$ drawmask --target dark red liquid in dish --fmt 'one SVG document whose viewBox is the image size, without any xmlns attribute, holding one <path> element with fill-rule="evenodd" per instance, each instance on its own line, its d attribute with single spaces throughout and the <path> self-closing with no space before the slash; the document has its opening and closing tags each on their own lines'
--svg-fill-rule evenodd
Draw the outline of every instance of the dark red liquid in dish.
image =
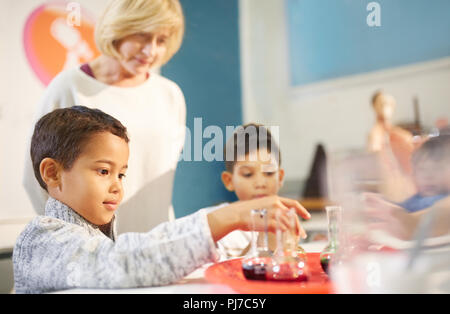
<svg viewBox="0 0 450 314">
<path fill-rule="evenodd" d="M 243 264 L 242 267 L 243 273 L 246 278 L 250 280 L 266 280 L 266 265 L 263 263 L 259 263 L 257 264 Z"/>
</svg>

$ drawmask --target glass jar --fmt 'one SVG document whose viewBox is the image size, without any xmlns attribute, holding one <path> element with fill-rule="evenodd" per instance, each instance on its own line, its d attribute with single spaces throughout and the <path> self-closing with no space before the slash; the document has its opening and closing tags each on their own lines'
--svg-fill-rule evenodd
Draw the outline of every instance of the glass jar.
<svg viewBox="0 0 450 314">
<path fill-rule="evenodd" d="M 295 210 L 291 210 L 288 212 L 290 225 L 288 230 L 284 232 L 281 229 L 281 225 L 280 220 L 281 212 L 277 211 L 277 229 L 276 234 L 277 244 L 276 249 L 267 267 L 266 276 L 268 280 L 283 281 L 307 281 L 306 262 L 306 255 L 303 249 L 298 244 L 298 238 L 295 232 L 296 225 L 295 218 Z"/>
</svg>

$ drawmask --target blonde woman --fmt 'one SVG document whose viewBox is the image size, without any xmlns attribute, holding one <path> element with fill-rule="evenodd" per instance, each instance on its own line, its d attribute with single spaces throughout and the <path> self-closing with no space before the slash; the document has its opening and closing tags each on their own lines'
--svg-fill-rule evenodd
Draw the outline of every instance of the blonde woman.
<svg viewBox="0 0 450 314">
<path fill-rule="evenodd" d="M 117 217 L 117 225 L 119 233 L 131 231 L 136 232 L 144 232 L 169 218 L 174 213 L 171 204 L 174 174 L 179 156 L 184 143 L 186 110 L 183 93 L 175 83 L 149 70 L 165 65 L 178 50 L 182 41 L 184 30 L 184 18 L 181 6 L 178 0 L 112 0 L 98 21 L 95 34 L 96 42 L 101 54 L 98 58 L 90 62 L 62 72 L 55 77 L 48 87 L 38 106 L 38 118 L 55 109 L 80 105 L 99 109 L 117 118 L 128 127 L 130 138 L 130 159 L 127 177 L 124 181 L 124 187 L 128 196 L 121 206 L 121 210 Z M 33 177 L 32 167 L 27 156 L 24 185 L 36 212 L 42 215 L 47 196 Z"/>
</svg>

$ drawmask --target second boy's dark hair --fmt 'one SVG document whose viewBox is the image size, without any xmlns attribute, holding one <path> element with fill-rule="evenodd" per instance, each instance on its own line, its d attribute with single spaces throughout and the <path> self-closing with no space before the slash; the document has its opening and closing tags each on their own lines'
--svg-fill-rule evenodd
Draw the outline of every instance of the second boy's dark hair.
<svg viewBox="0 0 450 314">
<path fill-rule="evenodd" d="M 417 149 L 413 154 L 411 160 L 414 167 L 425 159 L 430 160 L 437 163 L 444 162 L 450 162 L 450 135 L 445 134 L 430 138 Z M 442 165 L 437 165 L 438 168 Z"/>
<path fill-rule="evenodd" d="M 70 169 L 82 151 L 88 139 L 93 135 L 102 132 L 109 132 L 123 139 L 128 143 L 129 141 L 126 128 L 116 119 L 98 109 L 92 109 L 81 106 L 76 106 L 68 108 L 57 109 L 45 115 L 36 123 L 32 138 L 30 151 L 34 173 L 41 187 L 47 190 L 47 187 L 40 174 L 40 163 L 45 158 L 51 158 L 61 163 L 64 169 Z"/>
<path fill-rule="evenodd" d="M 224 148 L 224 158 L 226 171 L 231 172 L 232 174 L 235 163 L 238 159 L 245 156 L 255 149 L 259 150 L 265 148 L 270 153 L 274 155 L 278 164 L 281 165 L 281 154 L 278 145 L 269 130 L 263 125 L 254 123 L 251 123 L 238 127 L 231 138 L 227 142 Z M 242 156 L 237 155 L 240 151 Z"/>
</svg>

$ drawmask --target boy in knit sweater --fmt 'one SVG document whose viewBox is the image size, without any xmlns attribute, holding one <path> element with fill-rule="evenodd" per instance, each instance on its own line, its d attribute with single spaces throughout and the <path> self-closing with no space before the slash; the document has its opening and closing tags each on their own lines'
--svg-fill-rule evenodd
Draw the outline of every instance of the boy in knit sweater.
<svg viewBox="0 0 450 314">
<path fill-rule="evenodd" d="M 128 166 L 128 138 L 126 129 L 119 121 L 97 109 L 76 106 L 69 108 L 54 110 L 41 118 L 36 124 L 32 139 L 30 151 L 35 175 L 39 183 L 50 195 L 45 208 L 45 216 L 38 216 L 32 220 L 18 238 L 13 255 L 15 290 L 19 293 L 39 293 L 74 288 L 122 288 L 161 285 L 174 283 L 203 264 L 217 260 L 215 242 L 234 230 L 249 230 L 250 213 L 253 208 L 267 208 L 270 224 L 275 225 L 275 212 L 281 210 L 286 216 L 289 208 L 295 208 L 302 217 L 309 218 L 307 211 L 296 201 L 274 196 L 243 202 L 237 202 L 210 213 L 205 210 L 200 210 L 193 214 L 174 221 L 162 224 L 146 233 L 127 233 L 117 236 L 115 230 L 115 213 L 124 195 L 122 185 Z M 256 226 L 260 231 L 263 226 Z"/>
</svg>

